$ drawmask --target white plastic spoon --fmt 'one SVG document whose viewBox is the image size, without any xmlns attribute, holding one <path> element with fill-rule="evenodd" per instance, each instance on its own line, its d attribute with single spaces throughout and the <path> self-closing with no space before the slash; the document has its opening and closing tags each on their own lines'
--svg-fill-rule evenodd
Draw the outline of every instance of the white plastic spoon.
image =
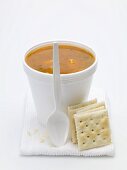
<svg viewBox="0 0 127 170">
<path fill-rule="evenodd" d="M 53 43 L 53 71 L 54 89 L 54 95 L 55 105 L 55 109 L 51 115 L 49 117 L 47 123 L 47 129 L 50 140 L 54 146 L 60 146 L 64 145 L 68 136 L 69 128 L 69 122 L 68 118 L 64 112 L 62 111 L 61 102 L 61 88 L 60 73 L 59 56 L 59 48 L 57 43 Z"/>
</svg>

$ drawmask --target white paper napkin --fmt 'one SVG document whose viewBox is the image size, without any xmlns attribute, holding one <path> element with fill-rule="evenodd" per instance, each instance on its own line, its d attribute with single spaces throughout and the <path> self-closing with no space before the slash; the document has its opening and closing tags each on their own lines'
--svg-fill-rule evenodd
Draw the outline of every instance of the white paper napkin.
<svg viewBox="0 0 127 170">
<path fill-rule="evenodd" d="M 114 156 L 114 147 L 113 143 L 109 145 L 102 147 L 91 149 L 83 151 L 78 151 L 77 145 L 71 143 L 71 141 L 67 142 L 68 143 L 61 147 L 55 147 L 50 144 L 50 140 L 49 142 L 48 139 L 45 127 L 40 126 L 40 125 L 37 120 L 37 117 L 32 98 L 31 92 L 29 91 L 26 97 L 26 99 L 24 109 L 25 114 L 24 119 L 23 133 L 22 135 L 20 151 L 21 155 L 44 155 L 67 156 L 82 156 L 86 157 L 95 156 Z M 106 103 L 108 109 L 110 121 L 110 127 L 111 125 L 111 107 L 108 105 L 110 104 L 108 99 L 106 95 L 102 90 L 98 89 L 92 89 L 89 96 L 89 99 L 96 98 L 100 101 L 104 100 Z"/>
</svg>

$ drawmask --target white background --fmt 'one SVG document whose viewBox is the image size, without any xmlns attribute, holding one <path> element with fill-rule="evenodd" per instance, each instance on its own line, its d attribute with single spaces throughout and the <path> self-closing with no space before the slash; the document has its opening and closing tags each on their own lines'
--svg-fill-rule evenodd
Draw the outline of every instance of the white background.
<svg viewBox="0 0 127 170">
<path fill-rule="evenodd" d="M 89 170 L 96 169 L 104 169 L 102 170 L 112 169 L 119 170 L 127 167 L 127 87 L 127 18 L 127 1 L 125 0 L 74 0 L 0 0 L 0 170 L 30 170 L 43 170 L 72 169 L 85 169 Z M 19 155 L 19 150 L 23 121 L 23 102 L 25 93 L 28 85 L 27 80 L 22 68 L 22 59 L 25 52 L 32 46 L 47 40 L 54 40 L 56 39 L 73 40 L 81 42 L 91 47 L 92 47 L 99 59 L 98 69 L 94 78 L 93 84 L 108 91 L 112 106 L 113 129 L 116 151 L 115 158 L 96 158 L 62 157 L 24 157 Z"/>
</svg>

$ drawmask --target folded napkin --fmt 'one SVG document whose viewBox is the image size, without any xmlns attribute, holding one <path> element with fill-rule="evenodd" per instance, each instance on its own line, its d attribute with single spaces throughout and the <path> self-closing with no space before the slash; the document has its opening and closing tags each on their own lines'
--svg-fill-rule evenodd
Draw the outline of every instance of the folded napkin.
<svg viewBox="0 0 127 170">
<path fill-rule="evenodd" d="M 25 114 L 24 121 L 23 132 L 22 136 L 21 143 L 20 151 L 21 155 L 44 155 L 67 156 L 82 156 L 86 157 L 95 156 L 114 156 L 114 147 L 113 143 L 109 145 L 92 149 L 82 151 L 78 151 L 78 149 L 77 145 L 71 143 L 71 141 L 68 141 L 64 146 L 60 147 L 53 147 L 48 139 L 48 135 L 45 128 L 40 125 L 37 120 L 37 116 L 32 98 L 32 96 L 30 90 L 26 96 L 26 98 L 24 108 Z M 89 96 L 89 100 L 97 97 L 98 101 L 105 101 L 106 104 L 108 109 L 110 122 L 110 128 L 111 126 L 111 113 L 110 109 L 111 109 L 109 101 L 106 95 L 102 90 L 98 89 L 92 89 Z"/>
</svg>

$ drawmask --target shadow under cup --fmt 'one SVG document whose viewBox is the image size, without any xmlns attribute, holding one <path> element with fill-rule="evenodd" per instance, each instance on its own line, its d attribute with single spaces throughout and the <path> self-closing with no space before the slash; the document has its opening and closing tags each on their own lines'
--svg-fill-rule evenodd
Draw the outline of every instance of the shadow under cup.
<svg viewBox="0 0 127 170">
<path fill-rule="evenodd" d="M 26 72 L 29 83 L 31 90 L 37 114 L 37 116 L 38 120 L 41 124 L 46 125 L 48 117 L 53 111 L 55 107 L 53 89 L 53 75 L 37 71 L 28 66 L 26 62 L 25 63 L 25 59 L 26 55 L 35 49 L 44 46 L 51 45 L 54 41 L 50 41 L 51 42 L 46 42 L 33 47 L 26 53 L 24 59 L 23 64 L 25 72 Z M 66 113 L 67 111 L 67 106 L 77 104 L 87 99 L 90 89 L 93 75 L 96 70 L 97 64 L 97 59 L 94 52 L 88 47 L 82 44 L 76 42 L 68 41 L 55 41 L 59 44 L 62 44 L 74 46 L 85 49 L 86 50 L 94 55 L 95 59 L 94 63 L 89 67 L 86 69 L 79 72 L 72 73 L 68 74 L 61 74 L 61 78 L 62 98 L 63 109 Z"/>
</svg>

